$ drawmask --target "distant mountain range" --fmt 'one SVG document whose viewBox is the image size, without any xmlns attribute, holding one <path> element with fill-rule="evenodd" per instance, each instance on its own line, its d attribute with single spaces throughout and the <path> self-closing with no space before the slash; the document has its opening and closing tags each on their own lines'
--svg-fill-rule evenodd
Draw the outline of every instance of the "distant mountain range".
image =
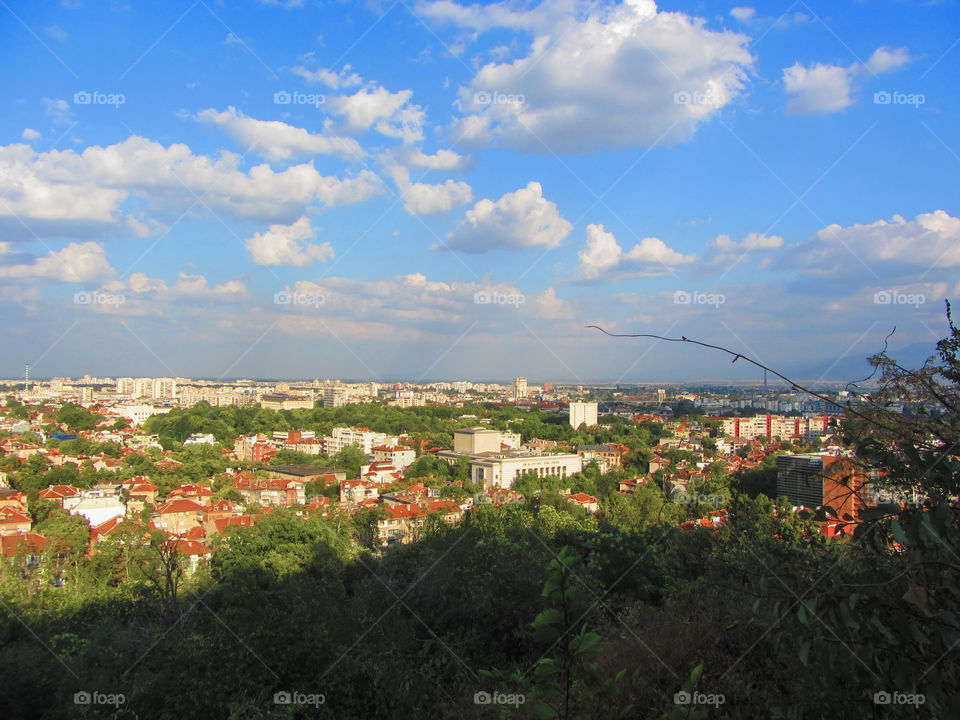
<svg viewBox="0 0 960 720">
<path fill-rule="evenodd" d="M 781 372 L 797 381 L 816 379 L 836 381 L 857 381 L 867 377 L 873 369 L 861 351 L 855 350 L 841 360 L 827 359 L 814 363 L 791 366 Z M 931 341 L 930 343 L 917 343 L 889 350 L 887 354 L 905 368 L 919 368 L 931 356 L 936 354 L 936 343 Z"/>
</svg>

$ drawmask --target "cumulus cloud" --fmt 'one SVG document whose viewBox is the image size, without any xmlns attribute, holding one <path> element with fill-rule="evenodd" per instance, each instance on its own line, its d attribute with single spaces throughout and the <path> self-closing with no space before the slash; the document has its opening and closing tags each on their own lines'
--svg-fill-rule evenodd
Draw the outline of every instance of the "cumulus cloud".
<svg viewBox="0 0 960 720">
<path fill-rule="evenodd" d="M 378 175 L 366 169 L 351 177 L 322 176 L 311 164 L 298 164 L 276 172 L 266 164 L 256 166 L 245 172 L 239 169 L 241 157 L 224 151 L 215 157 L 194 154 L 184 143 L 165 146 L 135 135 L 119 143 L 104 147 L 92 146 L 79 153 L 72 150 L 39 153 L 23 143 L 0 147 L 0 195 L 6 199 L 0 206 L 0 217 L 56 221 L 62 233 L 64 222 L 116 223 L 121 221 L 120 205 L 131 196 L 143 200 L 151 211 L 180 215 L 192 207 L 201 209 L 196 199 L 201 196 L 206 207 L 228 216 L 287 223 L 303 214 L 308 207 L 318 205 L 331 207 L 360 203 L 384 191 Z M 43 226 L 31 223 L 33 230 L 43 233 Z"/>
<path fill-rule="evenodd" d="M 63 99 L 42 98 L 42 102 L 46 117 L 56 124 L 67 125 L 74 123 L 74 118 L 72 110 L 68 102 Z"/>
<path fill-rule="evenodd" d="M 195 116 L 201 122 L 215 126 L 245 148 L 251 148 L 270 160 L 285 160 L 295 156 L 306 156 L 320 154 L 332 154 L 357 159 L 366 155 L 356 139 L 307 132 L 307 130 L 278 121 L 265 121 L 247 117 L 232 106 L 222 112 L 207 108 Z"/>
<path fill-rule="evenodd" d="M 246 246 L 251 255 L 253 262 L 258 265 L 284 265 L 298 267 L 306 267 L 315 261 L 326 262 L 334 257 L 334 251 L 328 241 L 320 245 L 304 242 L 314 237 L 316 232 L 307 216 L 303 216 L 290 225 L 273 224 L 266 233 L 257 232 L 246 241 Z"/>
<path fill-rule="evenodd" d="M 898 48 L 892 49 L 885 47 L 880 47 L 871 55 L 866 64 L 867 69 L 876 74 L 883 73 L 898 69 L 910 61 L 910 54 L 906 48 Z"/>
<path fill-rule="evenodd" d="M 397 161 L 407 166 L 435 170 L 461 171 L 467 168 L 471 162 L 469 156 L 463 156 L 450 149 L 440 149 L 432 154 L 426 154 L 418 148 L 412 147 L 402 147 L 393 153 Z"/>
<path fill-rule="evenodd" d="M 30 128 L 25 128 L 23 131 L 21 136 L 23 140 L 32 141 L 41 138 L 41 133 L 34 129 Z"/>
<path fill-rule="evenodd" d="M 855 103 L 853 96 L 857 79 L 865 73 L 876 75 L 897 69 L 909 61 L 910 55 L 906 48 L 891 49 L 883 47 L 876 50 L 865 64 L 856 63 L 846 66 L 817 63 L 809 66 L 798 63 L 783 70 L 783 80 L 786 91 L 790 97 L 787 104 L 787 112 L 794 114 L 829 114 L 840 112 Z"/>
<path fill-rule="evenodd" d="M 708 268 L 721 268 L 728 269 L 741 262 L 749 255 L 780 248 L 784 245 L 784 239 L 780 236 L 751 232 L 738 242 L 733 240 L 726 234 L 718 235 L 715 240 L 707 245 L 707 253 L 705 259 L 705 263 Z"/>
<path fill-rule="evenodd" d="M 522 30 L 534 35 L 527 55 L 507 62 L 492 62 L 482 67 L 468 86 L 460 88 L 459 106 L 464 114 L 451 130 L 453 136 L 472 143 L 497 143 L 529 153 L 586 152 L 605 147 L 651 146 L 656 143 L 674 144 L 691 138 L 698 127 L 744 91 L 747 70 L 754 61 L 747 47 L 748 37 L 732 31 L 709 31 L 702 20 L 680 12 L 660 12 L 652 0 L 632 0 L 617 4 L 579 2 L 543 3 L 531 10 L 516 10 L 513 3 L 462 6 L 452 2 L 419 2 L 416 7 L 424 16 L 438 23 L 450 23 L 479 32 L 499 28 Z"/>
<path fill-rule="evenodd" d="M 550 287 L 545 291 L 536 297 L 534 301 L 538 316 L 544 319 L 553 320 L 563 320 L 572 318 L 574 313 L 571 305 L 566 301 L 558 297 L 555 292 L 554 288 Z"/>
<path fill-rule="evenodd" d="M 9 265 L 0 265 L 0 277 L 14 279 L 46 279 L 64 282 L 86 282 L 102 280 L 113 276 L 115 271 L 108 262 L 102 245 L 94 242 L 71 243 L 59 251 L 50 251 L 44 256 L 36 258 L 32 263 Z"/>
<path fill-rule="evenodd" d="M 497 249 L 556 248 L 572 230 L 572 225 L 560 215 L 556 205 L 543 197 L 542 186 L 537 182 L 530 182 L 526 187 L 505 194 L 495 202 L 483 198 L 469 211 L 454 231 L 448 234 L 449 246 L 466 252 L 477 253 Z"/>
<path fill-rule="evenodd" d="M 677 266 L 691 263 L 696 260 L 696 256 L 683 254 L 669 247 L 665 242 L 655 237 L 646 237 L 625 253 L 613 234 L 605 230 L 603 224 L 592 224 L 587 226 L 587 239 L 584 247 L 578 252 L 579 264 L 575 279 L 583 281 L 618 281 L 628 277 L 650 277 L 673 274 Z"/>
<path fill-rule="evenodd" d="M 411 183 L 409 169 L 394 162 L 393 155 L 388 153 L 381 157 L 382 162 L 393 179 L 403 200 L 406 211 L 415 215 L 432 215 L 441 214 L 471 201 L 473 196 L 472 188 L 465 182 L 448 179 L 443 184 Z"/>
<path fill-rule="evenodd" d="M 329 69 L 321 68 L 310 70 L 301 65 L 293 67 L 292 72 L 309 83 L 316 84 L 322 84 L 334 90 L 352 87 L 362 83 L 362 78 L 357 74 L 351 71 L 351 67 L 348 63 L 338 73 Z"/>
<path fill-rule="evenodd" d="M 746 6 L 740 6 L 730 9 L 730 15 L 742 22 L 746 22 L 750 20 L 755 16 L 756 12 L 754 8 Z"/>
<path fill-rule="evenodd" d="M 402 90 L 394 93 L 383 87 L 361 89 L 352 95 L 343 95 L 327 98 L 325 106 L 331 114 L 341 118 L 341 124 L 334 130 L 356 134 L 363 133 L 373 129 L 385 136 L 400 139 L 407 144 L 424 139 L 422 128 L 425 114 L 421 106 L 408 104 L 413 94 L 411 90 Z"/>
<path fill-rule="evenodd" d="M 795 247 L 795 257 L 804 264 L 808 274 L 819 276 L 841 275 L 853 271 L 862 273 L 864 266 L 878 271 L 889 270 L 900 272 L 906 268 L 926 270 L 960 267 L 960 220 L 941 209 L 930 213 L 919 214 L 912 221 L 896 214 L 890 221 L 880 220 L 870 224 L 830 225 L 817 232 L 814 241 Z"/>
</svg>

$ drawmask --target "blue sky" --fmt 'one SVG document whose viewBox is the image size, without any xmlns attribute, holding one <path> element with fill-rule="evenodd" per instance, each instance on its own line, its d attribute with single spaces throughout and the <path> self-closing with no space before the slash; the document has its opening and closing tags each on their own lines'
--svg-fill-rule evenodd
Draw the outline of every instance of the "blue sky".
<svg viewBox="0 0 960 720">
<path fill-rule="evenodd" d="M 548 3 L 242 1 L 142 4 L 66 0 L 47 4 L 9 2 L 0 7 L 0 44 L 6 112 L 0 118 L 0 309 L 7 341 L 0 351 L 0 375 L 17 376 L 29 361 L 36 376 L 92 374 L 393 379 L 530 378 L 591 381 L 751 377 L 721 357 L 652 341 L 611 340 L 583 327 L 593 322 L 615 332 L 683 335 L 730 347 L 773 366 L 815 375 L 877 351 L 895 324 L 894 347 L 930 344 L 945 333 L 943 299 L 957 297 L 960 244 L 958 100 L 955 81 L 960 60 L 960 15 L 954 2 L 769 3 L 754 5 L 556 0 Z"/>
</svg>

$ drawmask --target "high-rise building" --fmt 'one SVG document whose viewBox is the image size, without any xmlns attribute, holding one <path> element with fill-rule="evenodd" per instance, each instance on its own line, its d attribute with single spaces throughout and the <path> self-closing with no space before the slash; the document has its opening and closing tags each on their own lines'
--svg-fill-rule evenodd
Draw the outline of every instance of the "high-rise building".
<svg viewBox="0 0 960 720">
<path fill-rule="evenodd" d="M 569 402 L 569 421 L 571 426 L 576 429 L 583 425 L 590 427 L 597 425 L 598 421 L 598 403 L 594 402 Z"/>
<path fill-rule="evenodd" d="M 324 397 L 323 406 L 326 408 L 332 408 L 341 407 L 347 404 L 347 400 L 346 389 L 342 387 L 327 387 L 324 392 Z"/>
<path fill-rule="evenodd" d="M 876 494 L 869 476 L 861 469 L 845 458 L 822 454 L 803 454 L 799 455 L 782 455 L 777 458 L 777 483 L 776 494 L 786 496 L 793 505 L 809 508 L 829 506 L 835 510 L 839 516 L 849 515 L 855 518 L 863 507 L 876 502 Z M 828 534 L 832 534 L 830 527 L 825 525 L 823 530 Z"/>
<path fill-rule="evenodd" d="M 527 397 L 527 379 L 518 377 L 514 381 L 514 397 L 519 400 Z"/>
</svg>

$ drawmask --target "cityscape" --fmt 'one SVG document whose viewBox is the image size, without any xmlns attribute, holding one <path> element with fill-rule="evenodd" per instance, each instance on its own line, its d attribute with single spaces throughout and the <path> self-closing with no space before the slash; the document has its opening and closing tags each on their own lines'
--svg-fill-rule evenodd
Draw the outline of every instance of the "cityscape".
<svg viewBox="0 0 960 720">
<path fill-rule="evenodd" d="M 102 718 L 536 718 L 540 720 L 814 720 L 841 713 L 863 718 L 957 718 L 960 701 L 960 333 L 954 313 L 959 290 L 960 12 L 957 0 L 708 4 L 679 0 L 179 0 L 161 3 L 0 0 L 0 60 L 7 68 L 0 133 L 0 655 L 2 718 Z"/>
</svg>

